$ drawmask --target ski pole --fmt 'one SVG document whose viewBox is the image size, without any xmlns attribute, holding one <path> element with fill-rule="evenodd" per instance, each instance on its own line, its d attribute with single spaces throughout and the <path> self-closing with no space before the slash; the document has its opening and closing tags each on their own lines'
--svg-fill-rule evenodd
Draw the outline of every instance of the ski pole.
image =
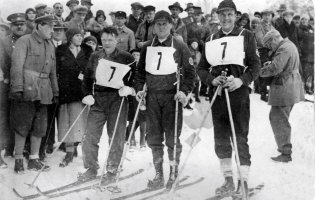
<svg viewBox="0 0 315 200">
<path fill-rule="evenodd" d="M 133 123 L 131 129 L 127 142 L 125 143 L 123 153 L 119 164 L 118 167 L 117 173 L 115 179 L 115 186 L 108 187 L 108 188 L 112 188 L 118 190 L 114 192 L 116 193 L 121 192 L 118 189 L 117 185 L 119 181 L 121 170 L 123 166 L 124 162 L 125 159 L 128 151 L 130 147 L 130 143 L 133 135 L 134 134 L 135 124 L 137 123 Z M 145 96 L 146 95 L 143 95 L 138 103 L 138 105 L 136 109 L 136 114 L 135 112 L 134 120 L 132 121 L 136 122 L 139 112 L 141 104 Z M 143 90 L 144 92 L 146 89 L 146 85 L 144 85 Z"/>
<path fill-rule="evenodd" d="M 44 151 L 46 151 L 47 144 L 50 136 L 51 134 L 51 130 L 53 123 L 55 119 L 56 111 L 57 113 L 58 104 L 56 104 L 54 110 L 50 124 L 48 128 L 49 128 L 48 135 L 47 133 L 46 139 L 44 145 Z"/>
<path fill-rule="evenodd" d="M 174 184 L 173 184 L 171 189 L 169 193 L 171 195 L 173 195 L 177 185 L 179 181 L 179 179 L 182 174 L 187 163 L 188 159 L 190 156 L 194 147 L 194 143 L 195 143 L 197 138 L 199 137 L 201 130 L 201 129 L 206 121 L 208 115 L 211 110 L 213 104 L 218 94 L 218 92 L 223 88 L 221 87 L 223 86 L 219 85 L 216 90 L 208 108 L 205 114 L 197 132 L 191 144 L 192 144 L 192 148 L 189 151 L 183 163 L 183 164 L 180 169 L 177 178 L 175 180 Z"/>
<path fill-rule="evenodd" d="M 100 188 L 101 186 L 102 180 L 104 173 L 105 175 L 105 170 L 107 163 L 108 158 L 110 153 L 110 151 L 114 142 L 113 143 L 116 134 L 118 123 L 120 116 L 123 105 L 125 98 L 124 96 L 121 101 L 121 102 L 118 113 L 114 128 L 114 129 L 111 141 L 110 142 L 109 148 L 107 152 L 106 151 L 106 155 L 105 159 L 106 158 L 103 166 L 102 171 L 98 185 Z"/>
<path fill-rule="evenodd" d="M 232 138 L 233 140 L 232 145 L 235 151 L 236 157 L 236 161 L 237 167 L 241 181 L 242 192 L 242 196 L 243 200 L 246 200 L 245 188 L 244 181 L 241 171 L 240 166 L 240 162 L 238 150 L 236 136 L 235 130 L 234 123 L 232 115 L 231 107 L 230 102 L 230 100 L 227 88 L 224 88 L 225 92 L 227 105 L 229 116 L 230 123 L 232 132 Z M 234 146 L 233 144 L 234 142 Z"/>
<path fill-rule="evenodd" d="M 86 104 L 84 107 L 78 115 L 77 117 L 68 130 L 60 142 L 57 146 L 53 151 L 51 155 L 51 156 L 54 155 L 55 152 L 58 151 L 58 150 L 60 146 L 66 138 L 76 123 L 77 122 L 84 111 L 88 106 Z M 38 172 L 31 184 L 26 184 L 29 185 L 30 187 L 34 187 L 34 185 L 39 176 L 45 167 L 46 165 L 44 164 L 40 170 Z"/>
</svg>

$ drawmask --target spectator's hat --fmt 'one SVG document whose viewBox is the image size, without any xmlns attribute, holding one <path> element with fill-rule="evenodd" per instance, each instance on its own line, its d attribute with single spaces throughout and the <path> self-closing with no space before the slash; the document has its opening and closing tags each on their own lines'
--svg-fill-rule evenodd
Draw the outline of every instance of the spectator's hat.
<svg viewBox="0 0 315 200">
<path fill-rule="evenodd" d="M 169 6 L 168 7 L 170 11 L 173 7 L 175 7 L 179 8 L 180 12 L 183 12 L 183 8 L 181 6 L 179 2 L 175 2 L 175 3 Z"/>
<path fill-rule="evenodd" d="M 310 18 L 311 17 L 307 14 L 303 14 L 302 16 L 301 14 L 301 19 L 305 19 L 309 20 Z"/>
<path fill-rule="evenodd" d="M 88 10 L 88 8 L 86 6 L 78 5 L 74 7 L 73 12 L 78 13 L 87 14 Z"/>
<path fill-rule="evenodd" d="M 59 21 L 58 20 L 55 24 L 53 29 L 62 29 L 66 30 L 67 28 L 64 23 L 62 23 Z"/>
<path fill-rule="evenodd" d="M 194 9 L 194 14 L 196 15 L 203 14 L 202 9 L 203 8 L 195 6 L 193 7 Z"/>
<path fill-rule="evenodd" d="M 26 15 L 23 13 L 16 13 L 9 15 L 7 18 L 7 20 L 11 22 L 13 24 L 20 22 L 24 22 L 25 24 L 26 20 Z"/>
<path fill-rule="evenodd" d="M 290 10 L 286 10 L 283 12 L 283 16 L 289 15 L 294 16 L 294 11 Z"/>
<path fill-rule="evenodd" d="M 55 24 L 56 20 L 54 16 L 52 15 L 46 15 L 39 17 L 35 19 L 35 23 L 38 24 L 44 24 L 42 23 L 49 24 Z"/>
<path fill-rule="evenodd" d="M 94 42 L 96 45 L 98 44 L 97 39 L 93 36 L 89 36 L 85 38 L 84 39 L 83 43 L 86 43 L 90 41 Z"/>
<path fill-rule="evenodd" d="M 187 5 L 185 11 L 186 11 L 191 8 L 195 8 L 194 7 L 193 3 L 187 3 Z"/>
<path fill-rule="evenodd" d="M 278 10 L 276 11 L 279 12 L 287 10 L 287 8 L 286 4 L 280 4 L 280 6 Z"/>
<path fill-rule="evenodd" d="M 261 12 L 256 11 L 255 13 L 254 11 L 254 16 L 257 15 L 259 15 L 261 19 L 262 15 Z"/>
<path fill-rule="evenodd" d="M 262 11 L 261 14 L 261 15 L 270 14 L 272 15 L 273 13 L 273 11 L 266 9 Z"/>
<path fill-rule="evenodd" d="M 99 10 L 96 12 L 96 16 L 95 19 L 97 20 L 98 17 L 103 16 L 104 18 L 104 20 L 106 20 L 106 16 L 104 11 L 103 10 Z"/>
<path fill-rule="evenodd" d="M 143 10 L 144 12 L 148 12 L 153 11 L 155 12 L 155 7 L 151 5 L 147 5 L 149 6 L 145 6 Z"/>
<path fill-rule="evenodd" d="M 73 28 L 68 30 L 67 29 L 66 34 L 67 42 L 69 43 L 72 39 L 74 35 L 79 34 L 83 35 L 82 34 L 82 33 L 80 29 L 76 28 Z"/>
<path fill-rule="evenodd" d="M 170 23 L 172 22 L 172 18 L 171 15 L 166 11 L 163 10 L 159 11 L 155 14 L 154 21 L 155 22 L 159 20 L 166 20 Z"/>
<path fill-rule="evenodd" d="M 233 10 L 237 11 L 236 6 L 232 0 L 222 0 L 224 1 L 220 2 L 219 7 L 218 5 L 217 13 L 221 13 L 219 12 L 230 9 L 235 9 Z"/>
<path fill-rule="evenodd" d="M 68 5 L 68 8 L 71 4 L 75 4 L 79 5 L 79 1 L 77 0 L 69 0 L 66 4 L 67 7 Z"/>
<path fill-rule="evenodd" d="M 114 13 L 113 11 L 108 14 L 111 16 L 115 16 L 115 11 Z"/>
<path fill-rule="evenodd" d="M 131 4 L 131 7 L 134 9 L 138 8 L 143 9 L 144 7 L 141 3 L 137 2 L 135 2 Z"/>
<path fill-rule="evenodd" d="M 127 16 L 126 13 L 123 11 L 117 11 L 115 14 L 115 18 L 120 18 L 118 17 L 125 18 L 126 20 Z"/>
<path fill-rule="evenodd" d="M 36 5 L 35 8 L 36 10 L 41 9 L 43 9 L 47 7 L 47 5 L 42 3 L 40 3 Z"/>
<path fill-rule="evenodd" d="M 91 5 L 92 6 L 93 5 L 91 1 L 92 0 L 81 0 L 81 5 L 86 3 L 87 4 Z"/>
</svg>

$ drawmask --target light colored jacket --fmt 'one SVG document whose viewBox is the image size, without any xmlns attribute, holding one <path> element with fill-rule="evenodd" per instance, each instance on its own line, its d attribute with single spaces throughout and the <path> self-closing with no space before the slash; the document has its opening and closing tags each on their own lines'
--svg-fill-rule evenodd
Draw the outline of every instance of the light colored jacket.
<svg viewBox="0 0 315 200">
<path fill-rule="evenodd" d="M 55 48 L 51 41 L 42 39 L 35 29 L 32 34 L 25 35 L 18 39 L 13 50 L 11 61 L 10 80 L 10 93 L 23 92 L 23 100 L 28 101 L 34 101 L 39 100 L 41 104 L 51 104 L 52 102 L 53 96 L 58 96 L 58 86 L 57 82 L 56 69 Z"/>
<path fill-rule="evenodd" d="M 274 54 L 271 64 L 270 64 L 260 69 L 260 77 L 273 77 L 270 87 L 269 94 L 269 99 L 268 104 L 272 106 L 291 106 L 299 102 L 304 100 L 304 94 L 303 85 L 299 71 L 299 63 L 300 65 L 299 55 L 298 51 L 295 45 L 289 39 L 285 38 L 280 43 Z"/>
<path fill-rule="evenodd" d="M 131 50 L 135 48 L 135 37 L 133 31 L 125 26 L 124 25 L 120 31 L 118 27 L 117 28 L 118 31 L 117 42 L 118 40 L 117 47 L 120 51 L 121 50 L 129 52 Z"/>
</svg>

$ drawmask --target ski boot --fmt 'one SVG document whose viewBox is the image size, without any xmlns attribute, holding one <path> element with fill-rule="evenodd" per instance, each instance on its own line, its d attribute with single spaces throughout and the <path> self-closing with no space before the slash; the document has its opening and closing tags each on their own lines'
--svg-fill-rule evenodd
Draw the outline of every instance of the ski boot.
<svg viewBox="0 0 315 200">
<path fill-rule="evenodd" d="M 95 179 L 97 175 L 97 169 L 89 168 L 88 168 L 86 172 L 82 173 L 79 173 L 77 178 L 78 180 L 79 181 L 83 181 L 81 182 L 85 181 Z"/>
<path fill-rule="evenodd" d="M 170 173 L 168 181 L 166 185 L 166 187 L 168 190 L 172 189 L 173 185 L 174 184 L 176 179 L 178 175 L 178 166 L 175 166 L 175 171 L 173 166 L 170 166 Z"/>
<path fill-rule="evenodd" d="M 277 162 L 283 162 L 287 163 L 293 160 L 292 159 L 292 158 L 290 154 L 282 154 L 276 157 L 271 157 L 271 159 Z"/>
<path fill-rule="evenodd" d="M 243 194 L 241 182 L 242 181 L 238 180 L 238 184 L 237 189 L 234 195 L 233 196 L 233 200 L 242 200 L 243 198 Z M 249 199 L 249 194 L 247 181 L 244 181 L 245 193 L 246 200 Z"/>
<path fill-rule="evenodd" d="M 105 185 L 114 181 L 115 181 L 116 176 L 116 172 L 112 172 L 108 171 L 103 175 L 102 180 L 102 184 L 106 184 Z"/>
<path fill-rule="evenodd" d="M 27 166 L 28 170 L 31 170 L 38 171 L 42 169 L 43 172 L 46 172 L 50 170 L 51 168 L 49 166 L 45 165 L 38 159 L 29 159 L 28 166 L 28 168 Z"/>
<path fill-rule="evenodd" d="M 18 174 L 24 174 L 24 172 L 23 159 L 15 159 L 15 164 L 14 171 Z"/>
<path fill-rule="evenodd" d="M 227 176 L 226 178 L 225 176 L 225 181 L 223 185 L 215 190 L 215 194 L 219 196 L 222 196 L 223 197 L 232 195 L 235 189 L 235 186 L 233 181 L 233 177 L 231 176 Z"/>
<path fill-rule="evenodd" d="M 60 162 L 59 167 L 64 167 L 68 166 L 69 163 L 73 161 L 73 159 L 74 153 L 72 152 L 67 152 L 65 157 L 61 163 Z"/>
<path fill-rule="evenodd" d="M 47 144 L 46 153 L 49 154 L 53 154 L 51 153 L 55 150 L 54 149 L 53 145 L 49 144 L 48 146 Z"/>
<path fill-rule="evenodd" d="M 150 189 L 156 189 L 163 188 L 164 186 L 164 180 L 163 169 L 163 165 L 162 163 L 159 163 L 155 164 L 155 166 L 156 174 L 153 180 L 149 180 L 147 186 Z"/>
</svg>

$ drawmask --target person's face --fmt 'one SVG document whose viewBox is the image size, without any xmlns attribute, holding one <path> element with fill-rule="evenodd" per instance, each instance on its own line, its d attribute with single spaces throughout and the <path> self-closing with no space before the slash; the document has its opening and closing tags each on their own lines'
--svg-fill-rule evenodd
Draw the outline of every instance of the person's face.
<svg viewBox="0 0 315 200">
<path fill-rule="evenodd" d="M 1 26 L 0 27 L 0 39 L 4 38 L 7 34 L 7 29 Z"/>
<path fill-rule="evenodd" d="M 194 16 L 194 20 L 198 23 L 200 23 L 202 18 L 202 14 L 195 14 Z"/>
<path fill-rule="evenodd" d="M 255 21 L 256 22 L 252 22 L 251 27 L 252 25 L 252 29 L 256 29 L 258 27 L 259 23 Z"/>
<path fill-rule="evenodd" d="M 309 23 L 307 18 L 302 18 L 301 20 L 301 24 L 305 26 L 307 26 Z"/>
<path fill-rule="evenodd" d="M 97 19 L 97 22 L 101 24 L 101 22 L 102 24 L 105 20 L 104 16 L 100 15 Z"/>
<path fill-rule="evenodd" d="M 122 17 L 116 17 L 116 25 L 120 27 L 124 25 L 126 21 L 126 18 Z"/>
<path fill-rule="evenodd" d="M 272 19 L 272 14 L 268 13 L 264 14 L 262 16 L 263 21 L 267 23 L 270 23 Z"/>
<path fill-rule="evenodd" d="M 85 43 L 86 45 L 90 46 L 93 50 L 94 52 L 96 48 L 96 44 L 92 41 L 89 41 Z"/>
<path fill-rule="evenodd" d="M 70 43 L 74 45 L 75 46 L 80 46 L 82 42 L 83 39 L 82 34 L 75 34 L 72 38 Z"/>
<path fill-rule="evenodd" d="M 170 31 L 172 27 L 171 23 L 170 23 L 166 20 L 158 20 L 155 22 L 154 29 L 155 27 L 155 32 L 157 35 L 159 39 L 163 39 L 167 37 L 170 33 Z"/>
<path fill-rule="evenodd" d="M 45 8 L 40 8 L 35 11 L 37 12 L 39 16 L 41 16 L 45 14 Z"/>
<path fill-rule="evenodd" d="M 25 33 L 27 29 L 26 24 L 25 22 L 14 22 L 16 23 L 12 23 L 11 26 L 11 30 L 13 34 L 19 36 L 23 36 Z"/>
<path fill-rule="evenodd" d="M 212 22 L 213 21 L 217 21 L 218 20 L 218 16 L 217 13 L 213 13 L 211 17 Z"/>
<path fill-rule="evenodd" d="M 79 21 L 83 22 L 86 16 L 86 13 L 80 12 L 75 12 L 74 14 L 74 18 L 78 21 Z"/>
<path fill-rule="evenodd" d="M 253 16 L 257 17 L 255 18 L 261 19 L 261 16 L 257 14 Z"/>
<path fill-rule="evenodd" d="M 60 4 L 56 4 L 54 8 L 54 11 L 56 15 L 60 17 L 61 16 L 62 16 L 63 11 L 64 13 L 63 6 Z"/>
<path fill-rule="evenodd" d="M 148 21 L 152 21 L 153 20 L 155 15 L 155 11 L 149 11 L 145 13 L 145 17 Z"/>
<path fill-rule="evenodd" d="M 78 5 L 77 3 L 72 3 L 69 5 L 69 8 L 72 12 L 74 8 L 74 7 Z"/>
<path fill-rule="evenodd" d="M 140 52 L 133 52 L 132 55 L 134 58 L 136 62 L 138 62 L 140 57 Z"/>
<path fill-rule="evenodd" d="M 135 8 L 131 8 L 132 12 L 133 15 L 137 17 L 140 16 L 140 15 L 142 11 L 143 10 L 139 7 L 133 7 Z"/>
<path fill-rule="evenodd" d="M 26 15 L 27 15 L 28 20 L 33 21 L 35 20 L 36 15 L 33 11 L 29 11 Z"/>
<path fill-rule="evenodd" d="M 194 15 L 194 8 L 189 8 L 187 11 L 187 13 L 189 17 L 193 17 Z"/>
<path fill-rule="evenodd" d="M 44 12 L 45 12 L 45 15 L 50 15 L 54 14 L 54 10 L 51 8 L 49 8 L 47 7 Z"/>
<path fill-rule="evenodd" d="M 103 33 L 101 36 L 102 45 L 104 50 L 107 52 L 113 52 L 117 45 L 117 40 L 115 35 L 113 34 Z"/>
<path fill-rule="evenodd" d="M 172 17 L 174 18 L 178 18 L 178 17 L 180 13 L 180 9 L 177 7 L 172 7 L 171 11 L 170 9 Z"/>
<path fill-rule="evenodd" d="M 283 15 L 284 20 L 289 24 L 291 24 L 293 17 L 292 15 L 288 14 L 284 16 Z"/>
<path fill-rule="evenodd" d="M 57 41 L 61 41 L 64 37 L 65 36 L 65 32 L 64 29 L 60 28 L 56 29 L 54 29 L 53 35 L 53 39 Z"/>
<path fill-rule="evenodd" d="M 249 19 L 242 19 L 240 22 L 240 26 L 244 27 L 249 21 L 247 20 Z"/>
<path fill-rule="evenodd" d="M 299 19 L 295 19 L 293 20 L 292 20 L 296 26 L 299 26 L 300 22 L 300 20 Z"/>
<path fill-rule="evenodd" d="M 236 19 L 236 14 L 234 9 L 227 9 L 229 10 L 224 10 L 219 13 L 218 16 L 222 30 L 223 30 L 227 32 L 231 31 L 231 30 L 234 26 Z"/>
<path fill-rule="evenodd" d="M 91 9 L 91 5 L 89 3 L 85 2 L 81 3 L 82 6 L 86 6 L 88 9 L 89 11 Z"/>
<path fill-rule="evenodd" d="M 52 22 L 51 24 L 42 24 L 44 25 L 39 24 L 38 27 L 38 31 L 40 35 L 41 35 L 43 39 L 51 39 L 53 35 L 54 30 L 53 29 L 54 26 Z"/>
</svg>

